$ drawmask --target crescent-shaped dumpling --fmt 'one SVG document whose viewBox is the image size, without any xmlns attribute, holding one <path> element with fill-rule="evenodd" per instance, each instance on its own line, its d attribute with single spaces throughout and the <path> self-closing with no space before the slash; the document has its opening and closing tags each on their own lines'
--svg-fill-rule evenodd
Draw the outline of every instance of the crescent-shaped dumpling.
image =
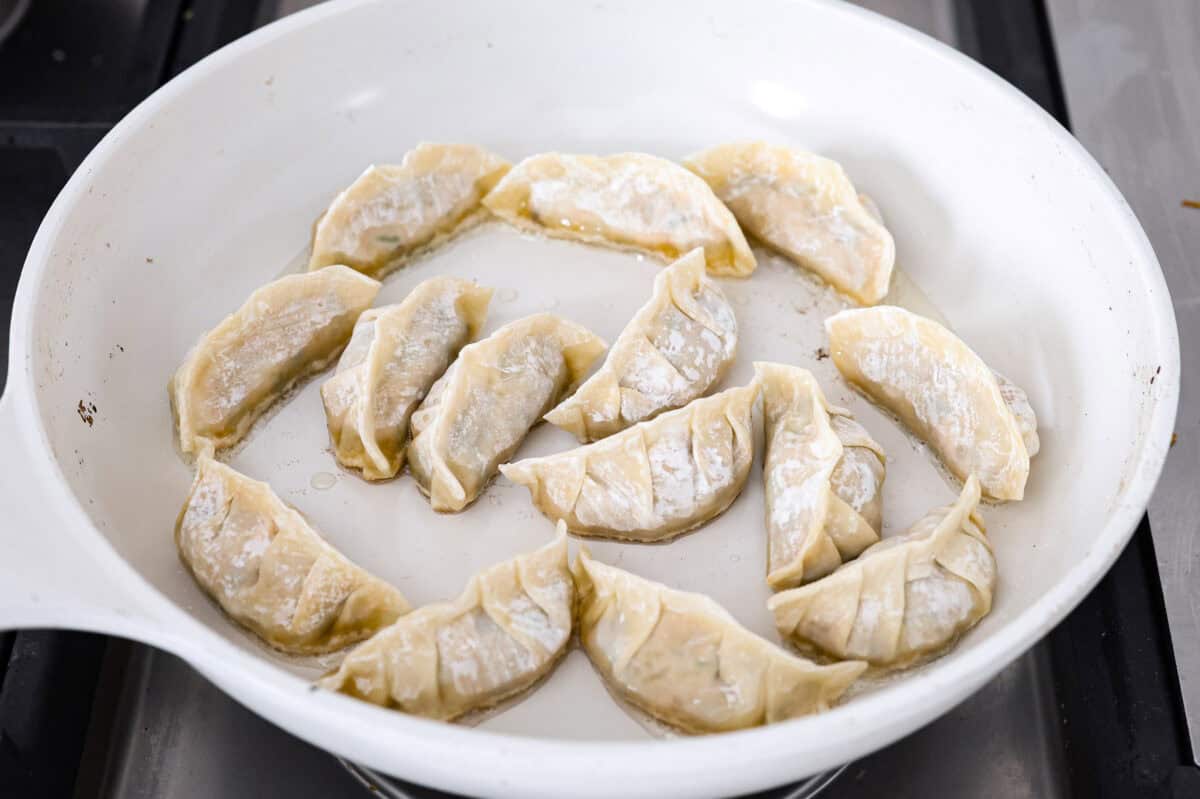
<svg viewBox="0 0 1200 799">
<path fill-rule="evenodd" d="M 598 440 L 665 411 L 682 406 L 702 395 L 721 380 L 733 362 L 737 343 L 737 323 L 734 311 L 718 285 L 706 276 L 703 250 L 696 249 L 663 270 L 655 278 L 652 297 L 627 324 L 610 350 L 603 366 L 576 391 L 545 416 L 547 421 L 574 434 L 581 442 Z"/>
<path fill-rule="evenodd" d="M 877 304 L 888 292 L 895 259 L 895 242 L 869 201 L 860 196 L 839 163 L 808 152 L 759 142 L 723 144 L 684 160 L 684 165 L 702 177 L 732 212 L 745 232 L 814 273 L 863 305 Z"/>
<path fill-rule="evenodd" d="M 359 315 L 371 305 L 381 284 L 344 266 L 331 266 L 314 272 L 286 276 L 256 290 L 241 308 L 199 339 L 171 380 L 169 394 L 178 429 L 180 449 L 186 454 L 209 453 L 239 443 L 252 425 L 278 398 L 303 379 L 324 370 L 343 351 Z"/>
<path fill-rule="evenodd" d="M 573 629 L 574 582 L 568 566 L 566 535 L 560 526 L 556 539 L 545 547 L 487 568 L 474 576 L 456 600 L 428 605 L 412 612 L 354 649 L 335 671 L 320 680 L 317 685 L 382 706 L 433 719 L 450 720 L 471 711 L 488 708 L 532 686 L 553 668 L 565 651 Z"/>
<path fill-rule="evenodd" d="M 636 152 L 601 156 L 548 153 L 530 157 L 516 165 L 482 201 L 497 216 L 518 227 L 554 237 L 641 251 L 671 262 L 698 246 L 704 248 L 709 274 L 745 277 L 756 267 L 755 258 L 736 220 L 704 181 L 672 161 Z"/>
<path fill-rule="evenodd" d="M 233 618 L 273 647 L 290 653 L 312 655 L 335 651 L 369 637 L 407 612 L 410 607 L 398 590 L 354 564 L 326 543 L 299 512 L 283 503 L 267 484 L 251 479 L 204 455 L 198 459 L 196 477 L 176 524 L 175 536 L 180 557 L 201 587 Z"/>
<path fill-rule="evenodd" d="M 756 374 L 762 385 L 765 435 L 764 474 L 768 539 L 767 581 L 774 590 L 793 587 L 822 577 L 879 540 L 882 517 L 882 485 L 885 475 L 885 457 L 882 449 L 846 410 L 829 404 L 811 372 L 797 367 L 771 363 L 755 363 Z"/>
<path fill-rule="evenodd" d="M 509 323 L 487 338 L 464 347 L 447 372 L 433 386 L 411 420 L 413 438 L 408 451 L 409 469 L 436 511 L 459 512 L 478 497 L 501 463 L 512 456 L 533 425 L 585 376 L 592 363 L 607 349 L 604 341 L 581 326 L 544 312 Z"/>
<path fill-rule="evenodd" d="M 984 497 L 996 500 L 1022 500 L 1030 468 L 1030 458 L 1038 449 L 1035 418 L 1023 391 L 998 377 L 964 342 L 940 324 L 897 307 L 881 306 L 873 308 L 843 311 L 825 320 L 832 359 L 844 378 L 904 424 L 931 447 L 952 474 L 961 481 L 973 474 L 978 477 Z"/>
<path fill-rule="evenodd" d="M 743 628 L 727 611 L 707 596 L 675 590 L 591 559 L 585 551 L 580 553 L 573 570 L 578 584 L 580 641 L 593 664 L 616 693 L 661 721 L 692 732 L 707 733 L 743 729 L 824 711 L 832 706 L 865 669 L 867 664 L 853 661 L 822 666 L 792 654 Z"/>
<path fill-rule="evenodd" d="M 828 576 L 810 584 L 774 595 L 767 603 L 781 634 L 801 647 L 837 658 L 865 660 L 880 667 L 902 667 L 945 648 L 990 612 L 997 574 L 995 558 L 988 543 L 982 518 L 976 513 L 981 491 L 978 480 L 971 475 L 956 503 L 931 511 L 904 534 L 881 541 Z"/>
<path fill-rule="evenodd" d="M 502 473 L 510 480 L 528 488 L 534 505 L 551 520 L 562 519 L 575 534 L 648 542 L 664 541 L 704 524 L 726 510 L 743 488 L 753 461 L 752 409 L 760 388 L 756 380 L 747 386 L 730 389 L 634 426 L 598 442 L 569 451 L 500 466 Z"/>
<path fill-rule="evenodd" d="M 403 466 L 410 415 L 465 344 L 475 337 L 485 321 L 492 290 L 459 278 L 435 277 L 422 282 L 399 304 L 368 310 L 360 316 L 335 373 L 321 388 L 329 432 L 337 461 L 345 467 L 359 469 L 366 480 L 393 478 Z"/>
<path fill-rule="evenodd" d="M 404 264 L 415 255 L 436 246 L 486 216 L 479 203 L 511 166 L 503 159 L 474 145 L 422 143 L 405 155 L 400 165 L 373 165 L 335 198 L 313 228 L 310 270 L 333 264 L 344 264 L 378 278 Z"/>
</svg>

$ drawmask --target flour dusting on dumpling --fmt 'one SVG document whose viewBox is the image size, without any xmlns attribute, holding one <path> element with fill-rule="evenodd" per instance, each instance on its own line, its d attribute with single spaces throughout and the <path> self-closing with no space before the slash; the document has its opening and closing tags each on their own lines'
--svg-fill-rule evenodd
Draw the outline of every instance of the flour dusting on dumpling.
<svg viewBox="0 0 1200 799">
<path fill-rule="evenodd" d="M 832 706 L 867 666 L 857 661 L 822 666 L 792 654 L 743 628 L 727 611 L 707 596 L 675 590 L 590 558 L 586 550 L 581 552 L 573 569 L 579 592 L 579 639 L 591 662 L 617 694 L 661 721 L 688 731 L 704 733 L 742 729 L 821 712 Z"/>
<path fill-rule="evenodd" d="M 641 251 L 671 261 L 698 247 L 703 248 L 710 274 L 746 277 L 756 268 L 755 258 L 733 216 L 704 181 L 671 161 L 637 152 L 603 156 L 549 153 L 532 156 L 517 164 L 484 199 L 484 205 L 501 218 L 514 225 L 555 237 Z"/>
<path fill-rule="evenodd" d="M 474 145 L 422 143 L 405 155 L 400 165 L 372 165 L 334 200 L 314 227 L 310 270 L 333 264 L 343 264 L 378 278 L 401 265 L 413 255 L 441 243 L 484 216 L 481 201 L 511 166 L 508 162 Z"/>
<path fill-rule="evenodd" d="M 344 266 L 331 266 L 311 273 L 283 277 L 256 290 L 240 308 L 199 339 L 171 380 L 169 394 L 178 429 L 180 447 L 185 454 L 211 453 L 238 443 L 258 418 L 287 391 L 308 376 L 324 370 L 346 346 L 359 315 L 371 305 L 381 284 Z"/>
<path fill-rule="evenodd" d="M 885 539 L 821 580 L 774 595 L 768 603 L 780 633 L 801 647 L 837 658 L 861 659 L 881 667 L 902 667 L 940 651 L 976 624 L 990 611 L 997 578 L 996 562 L 977 509 L 980 496 L 979 482 L 972 474 L 955 504 L 930 511 L 904 534 Z"/>
<path fill-rule="evenodd" d="M 612 347 L 602 367 L 575 392 L 545 416 L 547 421 L 574 434 L 582 442 L 598 440 L 665 411 L 678 408 L 707 392 L 723 378 L 733 361 L 737 344 L 737 324 L 733 310 L 719 286 L 705 275 L 703 251 L 696 249 L 666 268 L 655 277 L 653 295 L 628 323 Z"/>
<path fill-rule="evenodd" d="M 320 387 L 330 436 L 338 462 L 345 467 L 361 470 L 363 477 L 370 480 L 393 478 L 403 466 L 410 417 L 437 378 L 444 373 L 461 348 L 475 337 L 484 323 L 492 290 L 458 278 L 435 277 L 418 284 L 400 304 L 367 310 L 359 319 L 334 375 Z"/>
<path fill-rule="evenodd" d="M 667 540 L 704 524 L 723 512 L 743 490 L 753 459 L 752 409 L 760 388 L 757 380 L 746 386 L 730 389 L 640 423 L 592 444 L 558 454 L 501 465 L 501 472 L 509 479 L 528 488 L 534 505 L 551 519 L 562 519 L 575 534 L 648 542 Z"/>
<path fill-rule="evenodd" d="M 528 688 L 553 668 L 565 651 L 573 629 L 574 582 L 568 567 L 566 535 L 560 524 L 556 539 L 546 546 L 485 569 L 473 577 L 459 597 L 450 602 L 432 603 L 409 614 L 353 650 L 335 671 L 320 680 L 317 685 L 382 706 L 425 717 L 446 720 L 494 705 Z"/>
<path fill-rule="evenodd" d="M 885 474 L 883 450 L 845 410 L 829 404 L 810 371 L 782 364 L 755 362 L 756 373 L 763 386 L 765 439 L 764 472 L 768 542 L 767 581 L 775 591 L 819 579 L 879 540 L 882 512 L 881 485 Z"/>
<path fill-rule="evenodd" d="M 197 460 L 197 474 L 190 494 L 177 520 L 175 535 L 180 556 L 201 587 L 231 616 L 272 646 L 294 654 L 319 654 L 336 651 L 367 637 L 408 611 L 408 605 L 399 591 L 355 565 L 325 542 L 299 513 L 279 500 L 267 484 L 245 477 L 229 467 L 203 455 Z"/>
<path fill-rule="evenodd" d="M 451 367 L 433 386 L 411 419 L 413 438 L 408 450 L 409 468 L 418 485 L 438 511 L 454 512 L 461 511 L 478 497 L 501 463 L 513 455 L 531 427 L 576 384 L 606 348 L 605 342 L 581 326 L 550 314 L 536 314 L 507 324 L 487 338 L 464 347 Z"/>
<path fill-rule="evenodd" d="M 887 294 L 895 258 L 894 239 L 881 221 L 874 203 L 859 195 L 839 163 L 795 149 L 758 143 L 723 144 L 684 160 L 684 165 L 706 180 L 719 198 L 728 206 L 743 229 L 753 237 L 810 270 L 858 302 L 867 305 L 876 304 Z"/>
<path fill-rule="evenodd" d="M 953 475 L 963 481 L 971 474 L 978 476 L 985 497 L 997 500 L 1022 500 L 1033 454 L 1038 450 L 1036 420 L 1025 393 L 993 372 L 962 340 L 938 323 L 898 307 L 880 306 L 873 308 L 842 311 L 825 320 L 832 359 L 844 378 L 897 418 L 932 448 Z"/>
</svg>

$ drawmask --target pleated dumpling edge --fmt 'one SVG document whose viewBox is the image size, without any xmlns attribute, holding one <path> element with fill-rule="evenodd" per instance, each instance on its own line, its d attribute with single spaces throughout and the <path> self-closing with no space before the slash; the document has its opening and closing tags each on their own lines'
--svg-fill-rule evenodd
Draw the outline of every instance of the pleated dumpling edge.
<svg viewBox="0 0 1200 799">
<path fill-rule="evenodd" d="M 672 161 L 643 153 L 622 153 L 604 156 L 551 153 L 530 156 L 514 166 L 485 198 L 482 203 L 498 217 L 519 228 L 554 237 L 643 252 L 671 262 L 698 246 L 705 249 L 708 272 L 717 276 L 748 277 L 756 267 L 755 257 L 732 213 L 702 179 Z"/>
<path fill-rule="evenodd" d="M 456 599 L 423 606 L 385 628 L 353 650 L 338 667 L 317 682 L 318 686 L 381 706 L 424 717 L 449 721 L 468 713 L 489 708 L 523 693 L 552 671 L 568 648 L 574 627 L 575 583 L 569 567 L 566 530 L 559 524 L 554 539 L 542 547 L 485 568 L 472 577 Z"/>
</svg>

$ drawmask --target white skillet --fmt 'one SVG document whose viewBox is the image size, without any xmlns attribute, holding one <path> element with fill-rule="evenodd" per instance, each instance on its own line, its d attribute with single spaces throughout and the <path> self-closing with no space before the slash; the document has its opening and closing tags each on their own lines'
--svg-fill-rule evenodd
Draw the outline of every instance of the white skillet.
<svg viewBox="0 0 1200 799">
<path fill-rule="evenodd" d="M 946 712 L 1039 639 L 1087 593 L 1118 555 L 1142 513 L 1165 456 L 1176 408 L 1179 358 L 1172 308 L 1159 267 L 1139 225 L 1107 177 L 1064 130 L 1016 91 L 967 59 L 906 28 L 838 3 L 756 0 L 677 3 L 440 2 L 334 2 L 270 25 L 204 60 L 135 109 L 88 157 L 50 210 L 28 255 L 14 308 L 9 383 L 0 403 L 0 627 L 61 626 L 124 635 L 175 652 L 252 710 L 307 740 L 366 765 L 443 789 L 487 795 L 678 797 L 740 793 L 775 785 L 863 756 Z M 879 204 L 897 237 L 899 265 L 987 362 L 1027 389 L 1041 420 L 1042 444 L 1023 504 L 984 509 L 1002 572 L 994 612 L 947 657 L 820 716 L 736 734 L 656 741 L 611 700 L 581 654 L 573 653 L 537 692 L 474 729 L 423 721 L 308 688 L 317 666 L 291 663 L 258 645 L 215 610 L 178 564 L 171 529 L 191 476 L 173 447 L 165 383 L 193 340 L 261 284 L 298 264 L 313 217 L 368 163 L 394 161 L 421 139 L 478 142 L 514 159 L 543 150 L 610 152 L 638 149 L 676 158 L 718 142 L 747 137 L 796 144 L 836 157 Z M 338 547 L 421 602 L 454 596 L 472 571 L 546 541 L 551 525 L 531 510 L 523 491 L 501 482 L 462 516 L 435 517 L 408 478 L 372 487 L 334 468 L 325 437 L 316 381 L 260 427 L 232 462 L 305 511 Z M 648 292 L 656 265 L 631 255 L 524 238 L 501 228 L 481 230 L 390 279 L 381 300 L 392 301 L 431 273 L 465 274 L 500 288 L 488 327 L 550 307 L 612 339 Z M 726 282 L 743 324 L 741 355 L 730 386 L 748 377 L 751 359 L 783 360 L 815 368 L 834 401 L 850 405 L 890 452 L 885 518 L 892 533 L 955 493 L 893 425 L 847 390 L 814 351 L 824 344 L 820 322 L 840 301 L 768 257 L 750 282 Z M 761 634 L 773 635 L 764 602 L 761 490 L 757 470 L 742 498 L 719 521 L 667 547 L 597 545 L 596 554 L 678 587 L 708 592 Z M 562 432 L 541 427 L 521 452 L 535 455 L 568 446 Z"/>
</svg>

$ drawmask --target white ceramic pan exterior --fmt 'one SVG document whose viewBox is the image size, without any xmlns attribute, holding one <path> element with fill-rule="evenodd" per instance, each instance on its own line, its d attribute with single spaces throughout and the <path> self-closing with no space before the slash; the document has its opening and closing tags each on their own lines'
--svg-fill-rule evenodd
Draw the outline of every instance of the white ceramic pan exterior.
<svg viewBox="0 0 1200 799">
<path fill-rule="evenodd" d="M 962 56 L 908 29 L 840 4 L 809 2 L 459 2 L 335 2 L 271 25 L 205 60 L 136 108 L 89 156 L 50 210 L 28 255 L 15 306 L 8 385 L 0 404 L 0 627 L 59 626 L 125 635 L 177 653 L 255 712 L 321 747 L 410 780 L 473 794 L 557 797 L 726 795 L 764 788 L 860 757 L 916 729 L 962 700 L 1040 638 L 1082 598 L 1116 558 L 1140 518 L 1165 456 L 1176 407 L 1180 360 L 1168 292 L 1145 235 L 1105 174 L 1063 129 L 1014 90 Z M 985 510 L 1002 571 L 995 610 L 950 656 L 820 716 L 736 734 L 653 741 L 613 703 L 577 652 L 529 699 L 473 729 L 412 718 L 309 688 L 315 669 L 268 653 L 216 611 L 181 569 L 171 529 L 192 474 L 173 448 L 165 382 L 194 339 L 258 286 L 298 263 L 310 223 L 333 193 L 370 162 L 396 160 L 420 139 L 478 142 L 514 159 L 539 151 L 650 151 L 675 159 L 720 141 L 751 138 L 799 144 L 836 157 L 883 209 L 897 238 L 900 266 L 987 361 L 1027 389 L 1041 420 L 1043 445 L 1023 504 Z M 472 570 L 545 541 L 551 529 L 515 486 L 500 484 L 461 517 L 434 517 L 407 478 L 376 487 L 339 472 L 332 490 L 318 491 L 313 476 L 333 472 L 314 382 L 260 428 L 232 461 L 311 515 L 337 546 L 421 602 L 455 594 Z M 648 293 L 654 267 L 631 256 L 487 229 L 396 275 L 382 297 L 391 302 L 431 273 L 468 274 L 500 288 L 488 327 L 551 306 L 611 339 Z M 836 402 L 850 403 L 891 454 L 885 512 L 891 532 L 955 493 L 894 426 L 838 383 L 827 361 L 815 362 L 821 316 L 839 305 L 766 258 L 751 282 L 725 282 L 742 318 L 744 340 L 733 384 L 748 376 L 752 359 L 783 359 L 816 369 Z M 711 593 L 757 632 L 772 634 L 764 603 L 761 489 L 757 468 L 745 495 L 716 524 L 665 548 L 600 545 L 595 551 L 659 580 Z M 567 444 L 543 427 L 521 454 L 540 454 Z"/>
</svg>

